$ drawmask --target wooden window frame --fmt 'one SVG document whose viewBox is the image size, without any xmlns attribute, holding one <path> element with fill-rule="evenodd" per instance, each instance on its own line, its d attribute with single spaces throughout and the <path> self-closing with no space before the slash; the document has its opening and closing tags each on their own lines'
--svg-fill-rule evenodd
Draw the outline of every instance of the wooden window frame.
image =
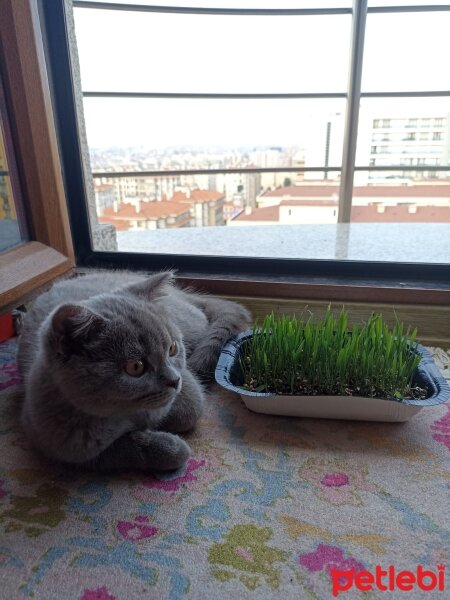
<svg viewBox="0 0 450 600">
<path fill-rule="evenodd" d="M 27 216 L 30 241 L 0 254 L 0 312 L 4 312 L 20 304 L 23 300 L 50 283 L 55 278 L 70 272 L 75 264 L 71 233 L 51 101 L 38 11 L 37 0 L 2 0 L 0 8 L 0 55 L 3 82 L 25 210 Z"/>
</svg>

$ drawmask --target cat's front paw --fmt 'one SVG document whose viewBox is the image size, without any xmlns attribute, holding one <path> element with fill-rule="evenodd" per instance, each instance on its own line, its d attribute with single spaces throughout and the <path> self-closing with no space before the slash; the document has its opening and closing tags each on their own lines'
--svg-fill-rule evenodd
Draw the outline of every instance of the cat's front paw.
<svg viewBox="0 0 450 600">
<path fill-rule="evenodd" d="M 183 440 L 179 436 L 164 432 L 157 432 L 146 430 L 132 433 L 133 440 L 139 449 L 139 455 L 141 463 L 140 467 L 144 470 L 159 470 L 164 471 L 180 469 L 184 465 L 191 454 L 191 450 L 188 444 Z"/>
<path fill-rule="evenodd" d="M 214 378 L 214 372 L 218 357 L 217 351 L 214 347 L 204 346 L 198 346 L 188 359 L 188 365 L 191 371 L 193 371 L 203 381 L 212 381 Z"/>
</svg>

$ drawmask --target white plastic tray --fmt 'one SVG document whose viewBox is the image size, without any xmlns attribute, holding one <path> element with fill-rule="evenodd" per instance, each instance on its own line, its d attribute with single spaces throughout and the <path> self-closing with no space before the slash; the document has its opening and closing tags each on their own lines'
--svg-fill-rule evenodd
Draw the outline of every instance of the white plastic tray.
<svg viewBox="0 0 450 600">
<path fill-rule="evenodd" d="M 267 414 L 290 416 L 335 419 L 396 422 L 408 421 L 413 415 L 422 410 L 422 406 L 407 405 L 394 401 L 364 397 L 346 396 L 285 396 L 281 395 L 267 396 L 252 396 L 240 394 L 241 399 L 251 411 Z"/>
</svg>

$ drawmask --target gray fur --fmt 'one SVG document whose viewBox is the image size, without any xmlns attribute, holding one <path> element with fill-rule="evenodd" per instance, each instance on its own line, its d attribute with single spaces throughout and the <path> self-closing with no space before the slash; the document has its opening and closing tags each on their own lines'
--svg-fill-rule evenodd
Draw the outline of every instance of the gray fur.
<svg viewBox="0 0 450 600">
<path fill-rule="evenodd" d="M 104 471 L 135 469 L 140 470 L 169 470 L 183 466 L 191 452 L 189 446 L 177 435 L 194 427 L 201 414 L 204 402 L 204 392 L 198 376 L 210 379 L 224 341 L 250 325 L 250 314 L 239 304 L 175 288 L 172 273 L 161 273 L 148 278 L 125 272 L 106 272 L 59 282 L 37 299 L 24 321 L 18 349 L 18 363 L 25 393 L 22 415 L 23 426 L 32 443 L 51 459 Z M 123 368 L 128 360 L 142 360 L 148 368 L 140 377 L 131 377 Z M 175 341 L 178 353 L 169 357 L 169 346 Z"/>
</svg>

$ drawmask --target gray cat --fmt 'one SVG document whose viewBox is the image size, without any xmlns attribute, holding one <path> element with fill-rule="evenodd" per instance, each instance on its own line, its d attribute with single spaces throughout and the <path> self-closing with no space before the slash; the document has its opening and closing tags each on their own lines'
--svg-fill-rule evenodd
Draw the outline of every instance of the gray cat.
<svg viewBox="0 0 450 600">
<path fill-rule="evenodd" d="M 176 433 L 185 432 L 194 426 L 202 412 L 205 396 L 199 379 L 211 377 L 224 341 L 250 325 L 250 313 L 239 304 L 179 289 L 173 285 L 174 275 L 168 271 L 147 278 L 128 272 L 105 272 L 60 282 L 37 299 L 26 316 L 19 340 L 18 363 L 25 390 L 22 418 L 23 428 L 33 444 L 51 459 L 104 471 L 125 470 L 171 470 L 182 466 L 190 454 L 190 447 Z"/>
</svg>

